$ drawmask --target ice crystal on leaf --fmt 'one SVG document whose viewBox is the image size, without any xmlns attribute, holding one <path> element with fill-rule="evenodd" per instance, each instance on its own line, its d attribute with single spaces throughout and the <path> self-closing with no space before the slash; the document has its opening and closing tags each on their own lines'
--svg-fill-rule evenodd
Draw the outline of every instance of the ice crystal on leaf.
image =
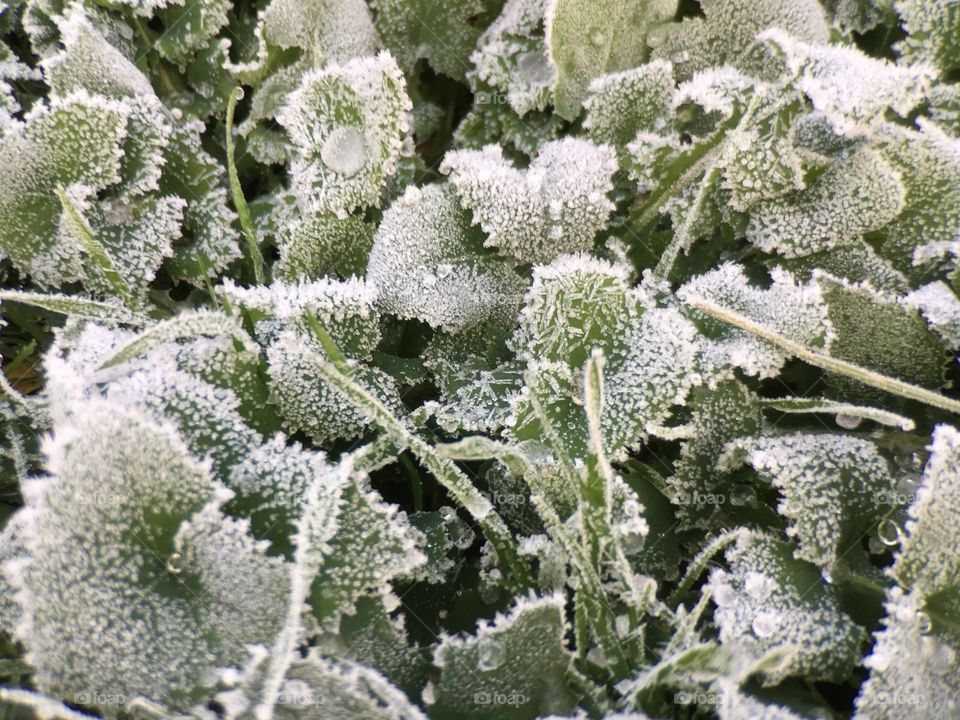
<svg viewBox="0 0 960 720">
<path fill-rule="evenodd" d="M 789 273 L 776 271 L 772 275 L 773 283 L 765 289 L 750 284 L 741 266 L 727 262 L 715 270 L 691 280 L 677 292 L 681 299 L 701 297 L 736 311 L 765 326 L 803 345 L 828 348 L 832 339 L 832 330 L 827 318 L 827 309 L 818 287 L 812 283 L 804 285 L 797 283 Z M 782 351 L 758 338 L 708 319 L 697 320 L 701 330 L 712 340 L 704 351 L 708 364 L 720 372 L 724 366 L 734 366 L 761 377 L 773 377 L 787 359 Z"/>
<path fill-rule="evenodd" d="M 483 249 L 483 234 L 470 225 L 469 218 L 450 186 L 431 186 L 422 190 L 412 187 L 389 208 L 375 234 L 368 267 L 368 280 L 377 288 L 379 305 L 401 317 L 415 317 L 433 326 L 455 331 L 493 319 L 509 320 L 515 315 L 524 286 L 523 280 L 509 268 Z"/>
<path fill-rule="evenodd" d="M 839 607 L 834 591 L 822 580 L 817 569 L 801 560 L 794 559 L 791 546 L 769 535 L 748 531 L 726 553 L 730 571 L 719 569 L 712 571 L 708 584 L 716 606 L 715 616 L 720 629 L 720 643 L 740 649 L 757 659 L 777 648 L 788 654 L 780 665 L 768 671 L 766 681 L 773 685 L 788 676 L 798 675 L 813 679 L 826 679 L 845 676 L 859 659 L 859 647 L 865 633 Z"/>
<path fill-rule="evenodd" d="M 276 117 L 289 134 L 295 149 L 291 169 L 295 191 L 303 207 L 313 212 L 331 212 L 343 217 L 358 208 L 379 204 L 380 192 L 396 169 L 408 125 L 407 113 L 411 107 L 403 77 L 392 56 L 386 51 L 372 57 L 359 58 L 306 73 Z"/>
<path fill-rule="evenodd" d="M 210 477 L 208 466 L 193 458 L 170 425 L 160 424 L 136 408 L 96 399 L 83 405 L 83 424 L 60 424 L 46 448 L 51 477 L 36 480 L 28 487 L 24 537 L 25 558 L 7 566 L 24 613 L 19 627 L 40 687 L 49 692 L 72 695 L 103 687 L 131 700 L 139 696 L 182 707 L 203 684 L 213 667 L 242 662 L 247 644 L 270 641 L 286 609 L 282 562 L 266 556 L 263 546 L 247 534 L 245 522 L 225 521 L 217 507 L 230 495 Z M 237 603 L 236 583 L 246 588 Z"/>
<path fill-rule="evenodd" d="M 937 66 L 944 75 L 960 66 L 960 11 L 952 0 L 898 0 L 894 5 L 901 18 L 907 37 L 899 45 L 899 50 L 907 61 L 911 63 L 929 62 Z"/>
<path fill-rule="evenodd" d="M 489 146 L 477 151 L 465 150 L 446 154 L 441 170 L 446 174 L 464 206 L 473 212 L 475 220 L 488 235 L 485 243 L 523 262 L 545 262 L 563 254 L 591 248 L 596 234 L 603 229 L 614 206 L 607 196 L 613 187 L 611 179 L 617 168 L 615 153 L 610 147 L 579 139 L 566 139 L 542 145 L 539 153 L 525 170 L 517 170 L 507 162 L 499 146 Z"/>
<path fill-rule="evenodd" d="M 778 507 L 782 515 L 792 521 L 786 532 L 798 541 L 797 557 L 828 569 L 878 520 L 883 511 L 880 499 L 893 495 L 896 486 L 889 465 L 870 441 L 843 435 L 792 433 L 784 435 L 736 440 L 728 446 L 720 462 L 726 469 L 744 462 L 754 467 L 760 475 L 780 491 L 782 499 Z"/>
<path fill-rule="evenodd" d="M 822 6 L 814 0 L 786 3 L 763 0 L 757 3 L 746 0 L 705 0 L 702 4 L 704 17 L 686 18 L 679 24 L 667 25 L 646 40 L 653 48 L 653 56 L 673 61 L 679 78 L 688 79 L 697 71 L 712 66 L 729 64 L 755 75 L 770 74 L 771 59 L 755 36 L 766 28 L 778 28 L 800 39 L 813 43 L 826 43 L 828 36 L 828 27 Z"/>
<path fill-rule="evenodd" d="M 592 80 L 588 87 L 589 95 L 584 103 L 587 113 L 584 124 L 594 142 L 624 147 L 642 131 L 653 132 L 665 130 L 671 121 L 675 85 L 672 64 L 661 60 L 656 60 L 631 69 L 603 75 Z"/>
</svg>

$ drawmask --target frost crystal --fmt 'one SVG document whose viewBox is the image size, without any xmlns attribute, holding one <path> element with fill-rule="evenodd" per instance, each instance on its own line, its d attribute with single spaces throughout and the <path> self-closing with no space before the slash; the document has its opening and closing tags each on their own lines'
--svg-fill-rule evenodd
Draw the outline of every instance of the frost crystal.
<svg viewBox="0 0 960 720">
<path fill-rule="evenodd" d="M 487 234 L 486 245 L 495 247 L 523 262 L 545 262 L 565 253 L 591 249 L 596 233 L 604 228 L 614 205 L 606 196 L 613 188 L 611 179 L 617 168 L 615 152 L 608 146 L 572 138 L 545 144 L 526 170 L 517 170 L 507 163 L 499 146 L 488 146 L 478 151 L 457 151 L 446 155 L 440 170 L 450 176 L 450 181 L 465 207 L 473 212 L 475 220 Z"/>
<path fill-rule="evenodd" d="M 766 673 L 766 681 L 773 685 L 789 675 L 799 675 L 812 679 L 843 677 L 859 659 L 859 647 L 864 635 L 863 630 L 841 611 L 831 589 L 823 583 L 817 570 L 804 562 L 794 559 L 789 545 L 764 534 L 747 531 L 726 554 L 731 572 L 717 569 L 711 572 L 708 587 L 717 595 L 727 595 L 732 602 L 727 605 L 717 605 L 715 616 L 720 628 L 720 641 L 734 649 L 741 649 L 756 660 L 774 649 L 787 652 L 787 656 L 781 664 Z M 721 589 L 727 587 L 733 590 L 733 594 Z"/>
<path fill-rule="evenodd" d="M 782 498 L 778 506 L 779 511 L 792 522 L 786 533 L 798 540 L 797 557 L 827 569 L 859 542 L 864 533 L 883 511 L 882 499 L 891 496 L 896 488 L 888 463 L 878 453 L 877 446 L 866 440 L 848 436 L 806 433 L 793 433 L 787 435 L 734 441 L 727 448 L 719 463 L 726 471 L 744 462 L 751 465 L 780 491 Z"/>
<path fill-rule="evenodd" d="M 294 189 L 302 206 L 312 212 L 330 212 L 343 217 L 358 208 L 379 205 L 381 190 L 395 171 L 408 127 L 407 114 L 411 107 L 403 77 L 392 56 L 385 51 L 374 57 L 360 58 L 306 73 L 277 116 L 293 141 L 295 153 L 291 168 Z"/>
</svg>

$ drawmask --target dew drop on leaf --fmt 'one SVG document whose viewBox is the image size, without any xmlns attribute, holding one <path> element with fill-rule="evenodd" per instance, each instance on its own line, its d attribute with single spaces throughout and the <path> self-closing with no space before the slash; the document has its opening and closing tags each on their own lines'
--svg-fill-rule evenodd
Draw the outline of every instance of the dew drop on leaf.
<svg viewBox="0 0 960 720">
<path fill-rule="evenodd" d="M 490 671 L 495 670 L 502 666 L 506 659 L 506 649 L 504 644 L 499 640 L 492 637 L 484 637 L 478 641 L 478 668 L 482 671 Z"/>
<path fill-rule="evenodd" d="M 899 526 L 893 521 L 888 518 L 881 521 L 877 528 L 877 535 L 880 541 L 888 547 L 894 547 L 900 543 L 901 533 Z"/>
<path fill-rule="evenodd" d="M 753 621 L 751 626 L 754 633 L 758 638 L 766 638 L 771 636 L 776 630 L 780 623 L 781 617 L 776 613 L 764 611 L 757 614 Z"/>
<path fill-rule="evenodd" d="M 517 69 L 520 76 L 523 80 L 532 85 L 547 85 L 553 82 L 554 76 L 554 71 L 546 55 L 541 52 L 527 52 L 520 56 L 517 63 Z"/>
<path fill-rule="evenodd" d="M 730 493 L 730 502 L 735 506 L 756 506 L 757 502 L 757 496 L 756 491 L 751 485 L 745 484 L 738 484 L 733 486 Z"/>
<path fill-rule="evenodd" d="M 842 414 L 837 414 L 835 420 L 838 426 L 844 429 L 851 430 L 855 429 L 861 424 L 861 418 L 856 416 L 840 413 Z"/>
<path fill-rule="evenodd" d="M 729 607 L 733 605 L 735 601 L 735 592 L 729 584 L 718 584 L 713 591 L 713 598 L 716 604 L 721 607 Z"/>
<path fill-rule="evenodd" d="M 922 635 L 929 635 L 933 630 L 933 623 L 930 617 L 926 612 L 918 611 L 917 616 L 917 623 L 919 631 Z"/>
<path fill-rule="evenodd" d="M 168 558 L 166 562 L 166 569 L 173 574 L 180 574 L 183 570 L 183 559 L 181 553 L 173 553 Z"/>
<path fill-rule="evenodd" d="M 339 126 L 332 131 L 321 149 L 321 159 L 325 165 L 336 173 L 349 177 L 353 176 L 363 168 L 367 158 L 367 149 L 363 136 L 357 128 L 350 126 Z"/>
</svg>

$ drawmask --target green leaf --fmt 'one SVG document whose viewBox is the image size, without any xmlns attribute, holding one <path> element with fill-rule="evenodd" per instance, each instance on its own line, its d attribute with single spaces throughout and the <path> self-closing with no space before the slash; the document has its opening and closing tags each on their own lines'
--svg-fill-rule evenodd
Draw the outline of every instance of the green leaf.
<svg viewBox="0 0 960 720">
<path fill-rule="evenodd" d="M 658 23 L 672 19 L 677 9 L 677 0 L 649 0 L 628 4 L 616 2 L 592 2 L 588 0 L 552 0 L 546 4 L 545 32 L 549 57 L 558 70 L 555 91 L 556 112 L 570 121 L 579 115 L 591 81 L 602 75 L 631 69 L 641 64 L 646 58 L 648 51 L 646 40 L 650 28 Z"/>
<path fill-rule="evenodd" d="M 587 113 L 584 124 L 594 142 L 624 147 L 636 137 L 639 132 L 653 132 L 668 129 L 673 120 L 673 109 L 671 104 L 675 93 L 675 85 L 672 64 L 661 60 L 655 61 L 616 73 L 602 75 L 591 81 L 588 87 L 589 94 L 584 103 Z"/>
<path fill-rule="evenodd" d="M 468 718 L 495 718 L 499 720 L 532 720 L 543 712 L 567 713 L 574 707 L 575 699 L 564 678 L 573 658 L 564 646 L 565 623 L 563 597 L 558 595 L 518 600 L 507 615 L 498 615 L 493 622 L 480 624 L 474 636 L 442 636 L 434 655 L 434 664 L 441 669 L 439 679 L 424 692 L 431 718 L 437 720 Z"/>
</svg>

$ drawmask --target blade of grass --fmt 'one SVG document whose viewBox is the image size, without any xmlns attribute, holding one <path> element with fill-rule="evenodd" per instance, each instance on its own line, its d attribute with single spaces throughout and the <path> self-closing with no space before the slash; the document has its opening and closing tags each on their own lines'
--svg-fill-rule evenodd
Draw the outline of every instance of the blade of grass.
<svg viewBox="0 0 960 720">
<path fill-rule="evenodd" d="M 226 115 L 226 146 L 229 182 L 234 205 L 238 215 L 245 241 L 247 258 L 257 284 L 265 284 L 264 262 L 257 239 L 248 205 L 245 199 L 237 171 L 233 135 L 234 116 L 237 102 L 242 96 L 242 88 L 234 88 L 229 96 Z"/>
</svg>

